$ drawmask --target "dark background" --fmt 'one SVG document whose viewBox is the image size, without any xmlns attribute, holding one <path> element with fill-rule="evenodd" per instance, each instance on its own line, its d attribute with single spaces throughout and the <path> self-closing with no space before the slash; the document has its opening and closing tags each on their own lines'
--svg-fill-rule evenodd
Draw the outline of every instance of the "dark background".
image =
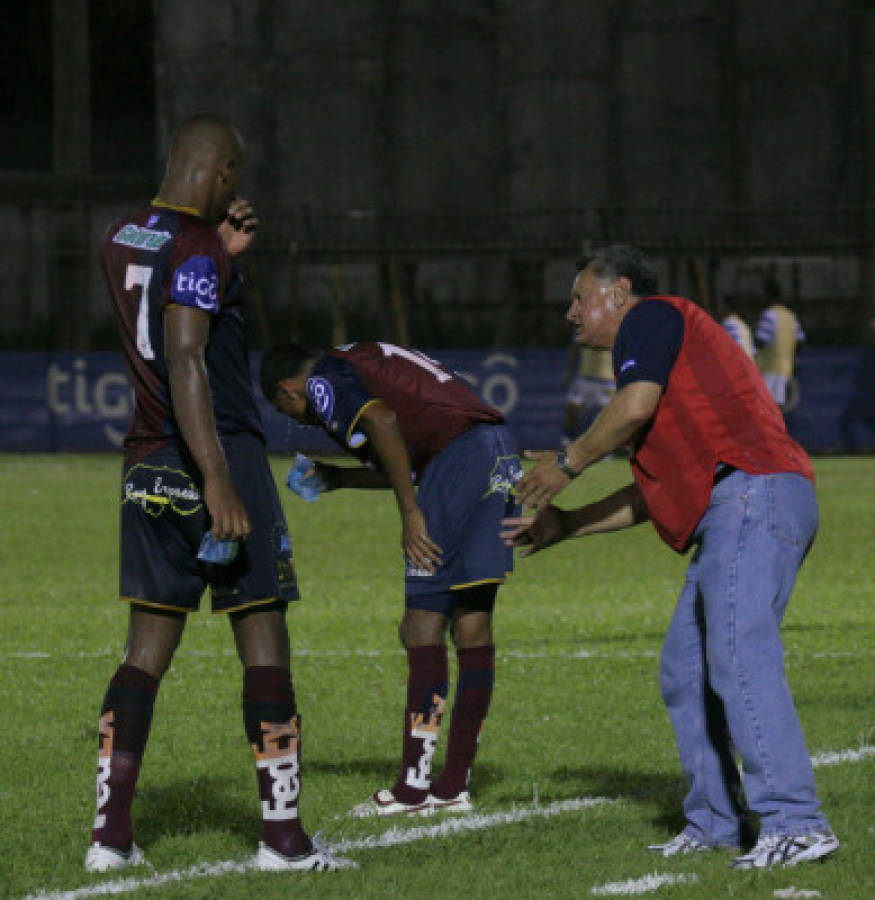
<svg viewBox="0 0 875 900">
<path fill-rule="evenodd" d="M 112 218 L 149 198 L 157 184 L 170 131 L 192 113 L 216 112 L 237 124 L 248 143 L 250 166 L 245 188 L 265 221 L 248 269 L 254 295 L 253 347 L 291 335 L 313 343 L 378 337 L 433 347 L 563 346 L 569 338 L 562 318 L 576 258 L 598 244 L 624 240 L 642 245 L 654 259 L 666 290 L 686 293 L 713 309 L 728 295 L 753 323 L 772 280 L 799 316 L 813 345 L 854 345 L 873 341 L 872 171 L 875 130 L 875 3 L 834 0 L 515 0 L 338 0 L 329 4 L 296 0 L 155 0 L 39 0 L 3 6 L 4 84 L 0 103 L 0 347 L 93 350 L 116 345 L 95 253 L 96 241 Z"/>
</svg>

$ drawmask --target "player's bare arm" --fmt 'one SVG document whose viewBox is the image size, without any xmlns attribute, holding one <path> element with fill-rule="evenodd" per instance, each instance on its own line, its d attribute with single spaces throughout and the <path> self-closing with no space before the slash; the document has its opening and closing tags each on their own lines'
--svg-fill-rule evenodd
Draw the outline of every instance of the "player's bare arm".
<svg viewBox="0 0 875 900">
<path fill-rule="evenodd" d="M 618 391 L 586 432 L 566 448 L 566 467 L 578 474 L 595 462 L 629 442 L 654 417 L 662 392 L 662 386 L 655 382 L 636 381 Z M 528 458 L 536 460 L 536 464 L 517 485 L 516 492 L 521 503 L 534 509 L 544 508 L 573 479 L 557 465 L 557 454 L 551 450 L 525 454 Z"/>
<path fill-rule="evenodd" d="M 230 203 L 226 215 L 219 224 L 217 230 L 229 254 L 233 257 L 238 256 L 248 249 L 254 239 L 259 221 L 251 204 L 243 198 L 233 198 Z"/>
<path fill-rule="evenodd" d="M 181 435 L 200 470 L 204 480 L 204 499 L 212 520 L 212 534 L 219 540 L 245 539 L 251 530 L 248 514 L 231 481 L 226 459 L 217 434 L 204 356 L 210 325 L 209 315 L 201 310 L 171 303 L 164 312 L 165 352 L 173 410 Z"/>
<path fill-rule="evenodd" d="M 637 486 L 633 483 L 595 502 L 570 510 L 563 510 L 551 504 L 534 516 L 509 517 L 502 521 L 506 529 L 500 533 L 507 545 L 522 548 L 521 556 L 528 556 L 569 538 L 621 530 L 648 520 L 649 515 Z"/>
<path fill-rule="evenodd" d="M 416 566 L 433 573 L 439 564 L 442 550 L 429 536 L 424 516 L 417 501 L 416 492 L 410 478 L 411 468 L 409 455 L 393 411 L 381 401 L 377 400 L 366 408 L 360 418 L 358 424 L 366 435 L 393 489 L 402 519 L 402 547 L 406 556 Z"/>
</svg>

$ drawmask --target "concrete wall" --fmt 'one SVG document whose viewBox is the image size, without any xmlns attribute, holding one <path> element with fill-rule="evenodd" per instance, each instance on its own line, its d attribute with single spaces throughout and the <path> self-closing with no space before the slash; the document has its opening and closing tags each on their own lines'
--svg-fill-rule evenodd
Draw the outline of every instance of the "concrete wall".
<svg viewBox="0 0 875 900">
<path fill-rule="evenodd" d="M 460 276 L 429 275 L 452 284 L 453 303 L 486 305 L 484 330 L 499 308 L 533 290 L 558 307 L 552 270 L 569 270 L 576 240 L 642 240 L 664 249 L 734 239 L 742 251 L 711 266 L 713 290 L 744 281 L 758 254 L 786 257 L 786 270 L 808 272 L 804 253 L 821 258 L 833 241 L 859 276 L 848 296 L 842 277 L 813 303 L 832 303 L 836 320 L 823 334 L 848 336 L 872 314 L 872 250 L 840 243 L 857 227 L 809 212 L 763 222 L 720 216 L 726 208 L 773 206 L 798 209 L 870 203 L 875 121 L 875 12 L 834 0 L 415 0 L 338 0 L 329 4 L 306 0 L 204 0 L 182 4 L 161 0 L 156 4 L 159 144 L 163 148 L 174 125 L 197 110 L 218 111 L 238 123 L 253 149 L 249 193 L 273 219 L 264 236 L 276 249 L 303 233 L 323 242 L 380 240 L 379 210 L 400 209 L 432 216 L 395 225 L 394 238 L 526 242 L 565 242 L 561 254 L 541 253 L 546 270 L 518 278 L 501 257 L 445 264 Z M 664 262 L 670 289 L 691 290 L 686 264 Z M 304 277 L 303 313 L 325 320 L 324 290 L 308 294 Z M 434 219 L 441 209 L 510 212 L 510 217 Z M 291 278 L 287 263 L 275 258 L 267 277 L 287 297 Z M 415 299 L 442 308 L 415 277 Z M 532 323 L 520 312 L 517 340 L 532 334 Z M 369 296 L 382 292 L 375 269 L 367 277 Z M 799 303 L 814 289 L 794 282 Z M 514 328 L 505 328 L 502 340 L 514 340 Z M 794 245 L 815 244 L 800 256 Z M 330 217 L 326 210 L 359 210 Z"/>
<path fill-rule="evenodd" d="M 705 276 L 712 293 L 732 292 L 753 315 L 765 276 L 777 277 L 816 342 L 856 341 L 875 317 L 875 255 L 868 204 L 875 204 L 875 3 L 828 0 L 335 0 L 154 0 L 157 173 L 174 126 L 196 112 L 216 112 L 237 123 L 249 146 L 249 171 L 244 188 L 263 216 L 256 270 L 272 327 L 293 334 L 295 317 L 322 343 L 334 333 L 329 307 L 344 293 L 351 337 L 396 337 L 387 303 L 386 256 L 397 255 L 414 343 L 433 337 L 463 346 L 561 343 L 566 337 L 561 315 L 575 258 L 594 241 L 642 242 L 656 258 L 666 289 L 695 294 Z M 0 213 L 0 334 L 19 334 L 47 315 L 62 326 L 51 345 L 89 347 L 88 326 L 112 333 L 95 259 L 69 236 L 99 234 L 116 208 L 88 199 L 85 225 L 66 201 L 35 192 L 21 209 L 8 196 Z M 90 296 L 80 298 L 67 280 L 64 259 L 88 253 Z M 78 329 L 67 345 L 68 324 Z"/>
<path fill-rule="evenodd" d="M 462 206 L 492 209 L 526 209 L 604 203 L 703 205 L 857 202 L 872 140 L 875 39 L 872 13 L 830 0 L 548 0 L 341 0 L 328 4 L 305 0 L 197 0 L 183 4 L 159 0 L 157 7 L 158 98 L 161 146 L 174 123 L 195 111 L 212 108 L 237 120 L 252 145 L 258 191 L 286 205 L 430 208 Z"/>
</svg>

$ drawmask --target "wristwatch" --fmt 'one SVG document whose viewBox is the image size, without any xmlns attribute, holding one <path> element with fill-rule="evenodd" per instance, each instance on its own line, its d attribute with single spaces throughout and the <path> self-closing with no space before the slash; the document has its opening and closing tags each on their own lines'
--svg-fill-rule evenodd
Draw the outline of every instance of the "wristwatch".
<svg viewBox="0 0 875 900">
<path fill-rule="evenodd" d="M 580 473 L 572 468 L 569 463 L 568 457 L 565 451 L 558 451 L 556 457 L 556 464 L 561 471 L 570 479 L 575 479 Z"/>
</svg>

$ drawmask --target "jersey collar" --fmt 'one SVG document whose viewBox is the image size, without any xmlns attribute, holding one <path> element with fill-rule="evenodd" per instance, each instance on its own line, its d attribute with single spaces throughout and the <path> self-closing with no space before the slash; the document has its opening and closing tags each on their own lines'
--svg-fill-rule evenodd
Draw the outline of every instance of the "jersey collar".
<svg viewBox="0 0 875 900">
<path fill-rule="evenodd" d="M 152 206 L 161 208 L 165 208 L 202 218 L 199 210 L 193 207 L 174 204 L 163 201 L 160 197 L 157 196 L 150 201 Z"/>
</svg>

